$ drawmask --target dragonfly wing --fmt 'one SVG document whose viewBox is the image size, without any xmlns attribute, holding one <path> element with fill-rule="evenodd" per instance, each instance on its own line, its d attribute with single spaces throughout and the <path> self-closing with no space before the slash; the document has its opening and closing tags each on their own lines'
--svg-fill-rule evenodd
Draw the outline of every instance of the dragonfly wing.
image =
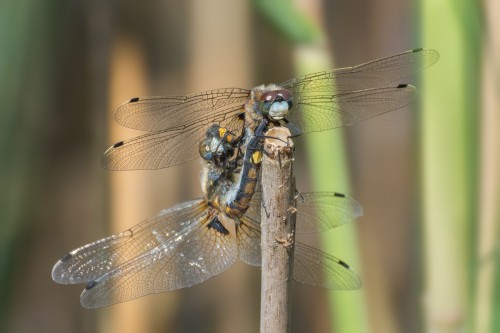
<svg viewBox="0 0 500 333">
<path fill-rule="evenodd" d="M 221 273 L 233 265 L 238 255 L 238 249 L 235 235 L 230 233 L 219 221 L 214 226 L 214 220 L 217 216 L 217 212 L 209 209 L 206 215 L 195 220 L 175 236 L 133 259 L 128 261 L 89 283 L 81 295 L 81 304 L 87 308 L 95 308 L 123 302 L 150 294 L 174 290 L 195 285 Z"/>
<path fill-rule="evenodd" d="M 400 85 L 395 87 L 369 89 L 333 95 L 309 96 L 304 95 L 297 98 L 295 105 L 290 112 L 288 118 L 292 122 L 304 133 L 321 131 L 346 126 L 352 125 L 356 123 L 376 116 L 388 112 L 401 108 L 410 104 L 416 99 L 417 95 L 416 88 L 410 85 Z"/>
<path fill-rule="evenodd" d="M 181 164 L 191 160 L 199 156 L 199 144 L 206 136 L 206 129 L 209 123 L 194 123 L 183 128 L 164 130 L 139 136 L 134 138 L 116 143 L 105 152 L 100 162 L 104 168 L 111 170 L 146 170 L 159 169 Z M 236 116 L 229 118 L 225 118 L 223 114 L 217 118 L 213 118 L 212 121 L 220 124 L 231 131 L 240 132 L 243 125 L 243 120 Z"/>
<path fill-rule="evenodd" d="M 430 49 L 415 49 L 352 67 L 341 68 L 329 71 L 315 73 L 289 80 L 279 85 L 292 90 L 294 94 L 329 93 L 338 93 L 392 85 L 399 83 L 406 83 L 400 81 L 410 76 L 429 67 L 439 59 L 439 54 L 436 50 Z"/>
<path fill-rule="evenodd" d="M 237 109 L 243 113 L 243 107 L 250 94 L 250 90 L 235 88 L 228 88 L 224 89 L 219 89 L 183 96 L 133 98 L 120 106 L 115 113 L 115 120 L 120 124 L 127 127 L 135 129 L 153 132 L 167 129 L 180 128 L 195 123 L 211 123 L 216 122 L 212 119 L 218 119 L 222 116 L 231 117 Z"/>
<path fill-rule="evenodd" d="M 257 266 L 261 266 L 261 231 L 260 224 L 247 216 L 243 216 L 240 220 L 240 224 L 238 228 L 238 238 L 239 256 L 242 261 L 250 265 Z"/>
<path fill-rule="evenodd" d="M 295 248 L 293 275 L 296 281 L 304 284 L 339 290 L 352 290 L 361 288 L 361 281 L 359 277 L 346 263 L 339 259 L 326 253 L 302 243 L 297 242 Z"/>
<path fill-rule="evenodd" d="M 363 210 L 361 205 L 354 199 L 346 195 L 335 192 L 308 192 L 300 194 L 297 200 L 297 213 L 296 232 L 301 233 L 322 232 L 348 223 L 353 219 L 355 219 L 363 215 Z M 253 196 L 245 216 L 253 221 L 260 221 L 262 192 L 256 192 Z M 254 223 L 260 224 L 259 222 Z"/>
<path fill-rule="evenodd" d="M 359 277 L 345 262 L 326 253 L 299 242 L 295 242 L 295 246 L 293 276 L 296 281 L 304 284 L 332 289 L 345 290 L 359 289 L 361 286 L 361 281 Z M 245 225 L 243 233 L 238 235 L 238 241 L 241 260 L 248 264 L 256 266 L 261 266 L 260 225 L 244 217 L 246 221 L 241 225 Z M 247 230 L 251 230 L 250 234 Z"/>
<path fill-rule="evenodd" d="M 298 233 L 322 232 L 349 223 L 354 219 L 363 215 L 363 210 L 361 205 L 354 199 L 346 195 L 335 192 L 312 192 L 310 193 L 302 193 L 297 199 L 297 218 L 296 229 Z"/>
<path fill-rule="evenodd" d="M 260 191 L 256 191 L 253 195 L 250 202 L 249 207 L 244 216 L 252 220 L 256 223 L 260 225 L 261 216 L 262 196 L 262 192 Z"/>
<path fill-rule="evenodd" d="M 55 265 L 52 272 L 52 278 L 56 283 L 67 284 L 88 283 L 133 259 L 156 248 L 178 234 L 191 229 L 193 224 L 207 215 L 208 208 L 203 200 L 194 200 L 171 207 L 162 211 L 157 215 L 121 233 L 107 237 L 74 250 L 62 257 Z"/>
<path fill-rule="evenodd" d="M 295 246 L 293 275 L 296 281 L 304 284 L 332 289 L 344 290 L 359 289 L 361 286 L 361 281 L 359 277 L 345 262 L 326 253 L 302 243 L 296 241 Z M 238 240 L 240 259 L 246 263 L 256 266 L 261 266 L 261 248 L 260 244 L 261 234 L 260 224 L 244 215 L 241 221 L 238 233 Z"/>
</svg>

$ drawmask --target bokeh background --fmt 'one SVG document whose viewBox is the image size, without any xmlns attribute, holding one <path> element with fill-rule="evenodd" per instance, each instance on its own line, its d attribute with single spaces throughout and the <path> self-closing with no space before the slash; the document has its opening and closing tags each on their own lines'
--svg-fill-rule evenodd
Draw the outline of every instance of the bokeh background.
<svg viewBox="0 0 500 333">
<path fill-rule="evenodd" d="M 306 135 L 297 140 L 297 182 L 301 191 L 322 190 L 349 193 L 364 205 L 365 216 L 342 228 L 310 237 L 309 241 L 346 261 L 361 274 L 364 286 L 360 291 L 334 292 L 296 284 L 293 293 L 293 332 L 500 332 L 500 287 L 498 247 L 499 220 L 500 116 L 500 3 L 496 0 L 393 0 L 307 1 L 267 0 L 241 1 L 219 0 L 204 1 L 58 0 L 34 1 L 1 0 L 0 13 L 0 332 L 257 332 L 259 327 L 260 270 L 238 263 L 225 273 L 193 288 L 148 297 L 102 309 L 86 310 L 79 305 L 80 286 L 63 286 L 54 284 L 49 276 L 54 262 L 71 249 L 129 227 L 173 204 L 199 197 L 199 161 L 160 171 L 108 172 L 99 167 L 100 156 L 111 143 L 141 133 L 115 125 L 111 117 L 117 106 L 131 97 L 150 95 L 179 95 L 222 87 L 251 87 L 262 83 L 279 82 L 301 74 L 360 63 L 419 47 L 431 47 L 441 52 L 440 62 L 410 81 L 420 89 L 419 103 L 345 129 Z"/>
</svg>

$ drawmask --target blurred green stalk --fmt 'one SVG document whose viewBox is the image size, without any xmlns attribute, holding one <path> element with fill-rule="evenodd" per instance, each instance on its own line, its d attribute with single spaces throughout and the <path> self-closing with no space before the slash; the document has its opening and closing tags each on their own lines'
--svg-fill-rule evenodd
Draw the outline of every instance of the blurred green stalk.
<svg viewBox="0 0 500 333">
<path fill-rule="evenodd" d="M 263 16 L 267 19 L 282 33 L 284 37 L 296 44 L 304 44 L 314 42 L 316 42 L 321 39 L 322 33 L 319 25 L 312 21 L 307 17 L 297 8 L 293 5 L 293 1 L 289 0 L 253 0 L 254 4 Z"/>
<path fill-rule="evenodd" d="M 349 177 L 345 155 L 344 143 L 342 130 L 335 130 L 309 134 L 306 140 L 309 166 L 315 191 L 336 191 L 349 194 Z M 336 332 L 369 332 L 364 293 L 362 289 L 358 291 L 328 291 L 332 324 Z M 356 230 L 354 226 L 349 226 L 330 232 L 321 233 L 322 246 L 324 251 L 339 257 L 359 272 L 361 265 L 359 258 Z M 296 57 L 296 74 L 302 75 L 332 68 L 332 62 L 325 49 L 319 46 L 305 46 L 297 48 Z"/>
<path fill-rule="evenodd" d="M 422 201 L 424 264 L 425 275 L 423 300 L 426 332 L 458 332 L 471 331 L 471 310 L 473 267 L 472 263 L 475 234 L 475 216 L 477 208 L 476 184 L 477 158 L 477 146 L 476 128 L 478 115 L 478 71 L 480 34 L 477 14 L 479 3 L 470 1 L 440 0 L 422 0 L 422 33 L 423 45 L 437 49 L 441 54 L 441 61 L 430 70 L 424 72 L 423 79 L 421 134 Z"/>
</svg>

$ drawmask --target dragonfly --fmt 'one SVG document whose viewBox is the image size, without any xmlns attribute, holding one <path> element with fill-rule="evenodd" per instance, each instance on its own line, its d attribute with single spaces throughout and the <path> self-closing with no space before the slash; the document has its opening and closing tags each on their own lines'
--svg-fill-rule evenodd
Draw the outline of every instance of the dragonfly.
<svg viewBox="0 0 500 333">
<path fill-rule="evenodd" d="M 199 142 L 205 138 L 205 129 L 211 124 L 217 124 L 238 136 L 239 141 L 248 140 L 260 122 L 265 119 L 271 124 L 277 123 L 289 127 L 293 135 L 327 130 L 352 125 L 360 121 L 399 109 L 412 103 L 417 95 L 416 88 L 401 81 L 408 77 L 431 66 L 439 59 L 439 53 L 432 49 L 419 48 L 351 67 L 341 68 L 330 71 L 319 72 L 288 80 L 279 84 L 262 85 L 251 89 L 231 88 L 219 89 L 183 96 L 136 97 L 131 99 L 120 106 L 115 113 L 115 120 L 121 125 L 149 133 L 113 144 L 103 155 L 101 163 L 106 169 L 117 170 L 160 169 L 182 164 L 199 156 L 197 148 Z"/>
<path fill-rule="evenodd" d="M 227 131 L 219 126 L 211 126 L 199 146 L 200 154 L 204 160 L 204 176 L 202 180 L 203 198 L 182 203 L 167 209 L 127 230 L 80 247 L 63 256 L 53 267 L 52 277 L 55 282 L 63 284 L 87 284 L 81 295 L 81 304 L 87 308 L 96 308 L 127 301 L 150 294 L 176 290 L 200 283 L 227 270 L 239 258 L 245 263 L 256 266 L 261 264 L 260 227 L 261 192 L 252 195 L 248 210 L 236 220 L 228 216 L 217 202 L 235 186 L 236 172 L 242 158 L 240 154 L 231 154 L 237 146 L 233 136 L 228 136 Z M 294 279 L 301 283 L 328 288 L 349 290 L 361 288 L 361 279 L 345 262 L 329 254 L 297 241 L 295 249 L 294 266 Z M 302 193 L 297 205 L 297 231 L 323 231 L 345 224 L 363 214 L 362 206 L 352 198 L 343 194 L 332 192 Z"/>
</svg>

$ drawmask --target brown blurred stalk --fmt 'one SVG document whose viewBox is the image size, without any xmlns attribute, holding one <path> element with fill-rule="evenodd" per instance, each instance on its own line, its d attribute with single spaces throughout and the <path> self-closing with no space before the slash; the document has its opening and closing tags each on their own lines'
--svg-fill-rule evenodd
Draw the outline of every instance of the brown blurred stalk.
<svg viewBox="0 0 500 333">
<path fill-rule="evenodd" d="M 118 38 L 113 41 L 111 49 L 109 92 L 110 92 L 109 113 L 109 138 L 106 142 L 115 142 L 139 134 L 116 123 L 113 117 L 116 107 L 131 97 L 147 95 L 148 89 L 144 55 L 141 45 L 134 40 L 129 40 Z M 110 180 L 110 228 L 112 233 L 120 232 L 131 227 L 147 217 L 156 213 L 146 204 L 151 201 L 152 194 L 148 189 L 152 180 L 146 172 L 119 172 L 109 171 L 108 175 Z M 100 324 L 102 332 L 114 331 L 125 333 L 149 331 L 148 326 L 150 322 L 147 308 L 150 301 L 146 299 L 141 299 L 135 301 L 119 304 L 104 310 L 106 315 L 102 316 Z"/>
</svg>

